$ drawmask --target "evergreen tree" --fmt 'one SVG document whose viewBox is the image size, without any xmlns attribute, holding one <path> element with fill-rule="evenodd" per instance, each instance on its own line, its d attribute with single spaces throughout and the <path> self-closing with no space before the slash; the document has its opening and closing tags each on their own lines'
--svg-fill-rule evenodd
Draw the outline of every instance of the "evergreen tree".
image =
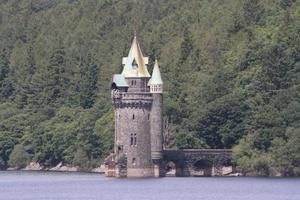
<svg viewBox="0 0 300 200">
<path fill-rule="evenodd" d="M 0 90 L 1 100 L 6 100 L 13 94 L 13 90 L 12 85 L 9 79 L 8 78 L 10 70 L 9 63 L 9 61 L 7 57 L 8 56 L 6 50 L 3 50 L 0 54 Z"/>
</svg>

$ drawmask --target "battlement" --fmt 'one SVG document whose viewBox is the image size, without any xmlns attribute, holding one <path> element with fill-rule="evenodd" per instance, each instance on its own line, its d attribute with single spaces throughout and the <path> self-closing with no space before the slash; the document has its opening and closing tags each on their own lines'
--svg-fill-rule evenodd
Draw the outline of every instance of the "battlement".
<svg viewBox="0 0 300 200">
<path fill-rule="evenodd" d="M 143 92 L 121 92 L 117 90 L 112 90 L 112 102 L 115 107 L 138 106 L 151 106 L 153 98 L 151 93 Z"/>
</svg>

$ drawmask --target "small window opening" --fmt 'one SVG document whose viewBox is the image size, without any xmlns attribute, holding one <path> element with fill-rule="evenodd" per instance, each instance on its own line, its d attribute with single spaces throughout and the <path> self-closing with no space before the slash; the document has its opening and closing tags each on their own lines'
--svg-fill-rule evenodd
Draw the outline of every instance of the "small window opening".
<svg viewBox="0 0 300 200">
<path fill-rule="evenodd" d="M 138 68 L 138 66 L 135 59 L 134 59 L 132 63 L 132 68 L 134 69 Z"/>
<path fill-rule="evenodd" d="M 118 152 L 121 153 L 123 152 L 123 146 L 122 145 L 118 145 Z"/>
<path fill-rule="evenodd" d="M 130 140 L 130 145 L 132 146 L 134 143 L 133 133 L 132 135 L 131 133 Z"/>
<path fill-rule="evenodd" d="M 135 119 L 135 115 L 133 113 L 132 119 L 134 120 Z"/>
<path fill-rule="evenodd" d="M 136 158 L 132 158 L 132 164 L 135 165 L 136 165 Z"/>
<path fill-rule="evenodd" d="M 148 120 L 150 120 L 150 114 L 148 114 Z"/>
<path fill-rule="evenodd" d="M 136 147 L 137 143 L 137 138 L 135 133 L 134 135 L 134 144 Z"/>
</svg>

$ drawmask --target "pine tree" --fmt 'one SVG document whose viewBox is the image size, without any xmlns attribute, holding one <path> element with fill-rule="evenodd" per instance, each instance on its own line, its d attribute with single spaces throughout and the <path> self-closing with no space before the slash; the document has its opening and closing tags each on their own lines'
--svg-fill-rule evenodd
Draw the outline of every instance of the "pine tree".
<svg viewBox="0 0 300 200">
<path fill-rule="evenodd" d="M 13 93 L 13 88 L 12 84 L 8 78 L 10 70 L 9 65 L 9 59 L 8 61 L 6 50 L 2 50 L 2 51 L 0 54 L 0 97 L 1 101 L 2 101 L 9 98 Z"/>
<path fill-rule="evenodd" d="M 79 89 L 79 96 L 80 106 L 84 108 L 91 108 L 93 105 L 95 101 L 95 96 L 97 87 L 98 75 L 98 66 L 95 64 L 94 59 L 91 54 L 88 54 L 86 61 L 81 67 L 80 73 L 81 75 L 81 82 L 80 80 L 78 91 Z"/>
<path fill-rule="evenodd" d="M 68 84 L 69 82 L 69 78 L 67 74 L 67 72 L 65 68 L 66 63 L 64 47 L 60 47 L 54 49 L 49 61 L 49 63 L 46 68 L 45 74 L 43 74 L 44 90 L 42 95 L 44 96 L 44 103 L 49 104 L 66 103 L 67 95 L 68 95 L 67 90 L 69 86 Z"/>
</svg>

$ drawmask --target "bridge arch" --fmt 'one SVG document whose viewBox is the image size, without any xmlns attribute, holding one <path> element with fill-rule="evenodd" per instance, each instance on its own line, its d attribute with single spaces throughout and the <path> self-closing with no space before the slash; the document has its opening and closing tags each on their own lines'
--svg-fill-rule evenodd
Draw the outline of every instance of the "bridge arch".
<svg viewBox="0 0 300 200">
<path fill-rule="evenodd" d="M 164 156 L 163 160 L 167 163 L 172 162 L 175 164 L 176 172 L 176 176 L 218 176 L 230 173 L 233 171 L 231 160 L 232 154 L 231 150 L 215 149 L 186 149 L 182 150 L 164 150 Z"/>
<path fill-rule="evenodd" d="M 165 165 L 165 170 L 166 176 L 176 176 L 176 166 L 175 162 L 171 161 L 168 161 Z"/>
<path fill-rule="evenodd" d="M 192 171 L 193 169 L 192 174 L 194 176 L 212 176 L 213 168 L 213 161 L 212 161 L 208 159 L 202 159 L 195 161 L 192 166 Z"/>
</svg>

